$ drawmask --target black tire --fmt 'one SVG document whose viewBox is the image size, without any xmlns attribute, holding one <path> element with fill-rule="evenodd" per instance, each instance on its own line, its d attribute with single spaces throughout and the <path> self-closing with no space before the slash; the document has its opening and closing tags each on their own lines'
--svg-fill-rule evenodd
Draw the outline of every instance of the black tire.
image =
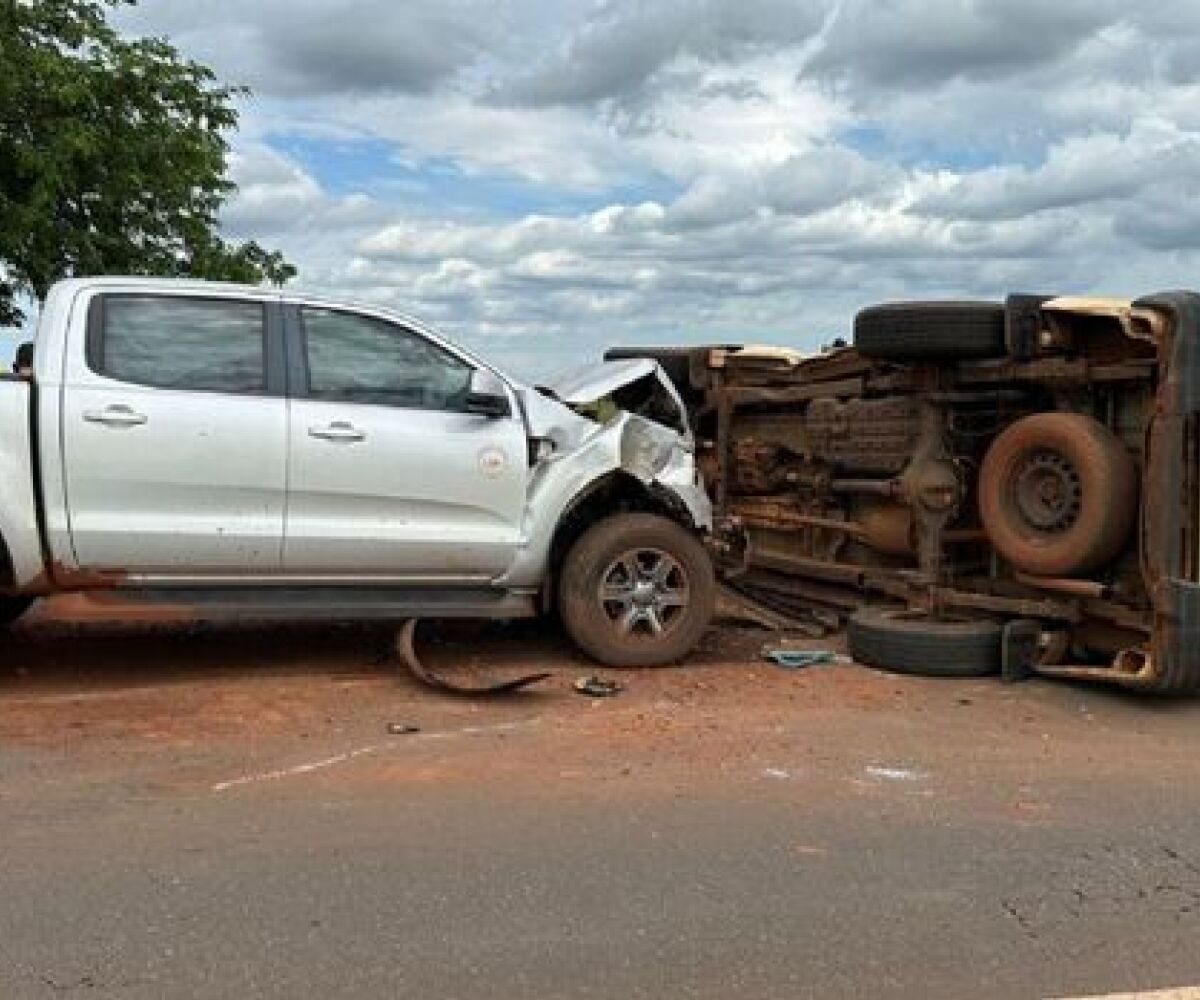
<svg viewBox="0 0 1200 1000">
<path fill-rule="evenodd" d="M 854 614 L 848 622 L 848 644 L 852 658 L 863 664 L 900 673 L 938 677 L 977 677 L 998 673 L 1001 665 L 1001 625 L 995 621 L 954 617 L 934 618 L 923 612 L 889 608 L 863 608 Z"/>
<path fill-rule="evenodd" d="M 861 310 L 855 318 L 854 343 L 859 353 L 870 358 L 905 362 L 970 360 L 1000 357 L 1006 353 L 1004 306 L 995 303 L 946 301 L 881 304 Z"/>
<path fill-rule="evenodd" d="M 716 597 L 716 583 L 711 560 L 696 534 L 669 519 L 652 514 L 633 513 L 610 516 L 592 525 L 571 548 L 564 561 L 559 588 L 559 607 L 565 629 L 580 649 L 605 666 L 665 666 L 680 660 L 696 645 L 711 621 Z M 658 572 L 666 574 L 657 583 Z"/>
<path fill-rule="evenodd" d="M 12 624 L 26 612 L 35 600 L 32 596 L 14 596 L 0 597 L 0 628 L 4 628 Z"/>
</svg>

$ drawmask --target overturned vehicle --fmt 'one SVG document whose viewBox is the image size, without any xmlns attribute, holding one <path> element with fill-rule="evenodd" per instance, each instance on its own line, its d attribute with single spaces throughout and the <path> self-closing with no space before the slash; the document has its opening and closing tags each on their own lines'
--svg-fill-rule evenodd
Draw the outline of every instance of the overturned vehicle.
<svg viewBox="0 0 1200 1000">
<path fill-rule="evenodd" d="M 889 304 L 864 309 L 855 320 L 854 344 L 806 357 L 782 350 L 729 347 L 651 351 L 669 371 L 690 405 L 701 446 L 700 463 L 715 504 L 712 546 L 725 579 L 762 602 L 797 615 L 819 610 L 846 618 L 851 652 L 859 661 L 901 671 L 949 675 L 1037 673 L 1107 681 L 1144 690 L 1181 694 L 1200 686 L 1200 330 L 1200 295 L 1173 292 L 1130 301 L 1012 296 L 1004 304 L 943 302 Z"/>
</svg>

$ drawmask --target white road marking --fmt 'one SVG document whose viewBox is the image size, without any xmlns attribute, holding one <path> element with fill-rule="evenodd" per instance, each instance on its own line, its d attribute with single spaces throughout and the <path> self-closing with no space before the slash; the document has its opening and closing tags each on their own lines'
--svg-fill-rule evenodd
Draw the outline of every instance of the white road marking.
<svg viewBox="0 0 1200 1000">
<path fill-rule="evenodd" d="M 874 778 L 897 781 L 919 781 L 928 776 L 923 772 L 907 768 L 895 767 L 889 767 L 878 765 L 870 765 L 865 768 L 866 774 Z"/>
<path fill-rule="evenodd" d="M 211 791 L 219 793 L 235 787 L 316 772 L 360 757 L 385 751 L 418 741 L 440 740 L 469 736 L 510 732 L 534 725 L 540 721 L 537 717 L 529 720 L 485 726 L 469 726 L 454 730 L 436 731 L 425 733 L 416 733 L 399 738 L 357 748 L 319 760 L 307 762 L 286 768 L 246 775 L 218 782 L 211 786 Z"/>
<path fill-rule="evenodd" d="M 1058 998 L 1058 1000 L 1200 1000 L 1200 986 L 1194 986 L 1152 991 L 1119 993 L 1084 997 L 1066 998 Z"/>
</svg>

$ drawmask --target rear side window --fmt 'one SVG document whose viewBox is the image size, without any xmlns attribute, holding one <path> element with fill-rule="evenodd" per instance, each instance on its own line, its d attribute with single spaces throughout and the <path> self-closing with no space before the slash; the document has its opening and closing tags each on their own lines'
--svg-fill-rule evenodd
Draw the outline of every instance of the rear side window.
<svg viewBox="0 0 1200 1000">
<path fill-rule="evenodd" d="M 310 398 L 410 408 L 459 411 L 465 409 L 472 370 L 468 364 L 427 339 L 403 327 L 363 315 L 327 309 L 306 307 L 301 310 L 308 374 L 308 394 Z"/>
<path fill-rule="evenodd" d="M 89 345 L 89 365 L 98 373 L 117 380 L 159 388 L 244 393 L 261 392 L 265 387 L 265 312 L 262 303 L 167 296 L 112 295 L 104 297 L 100 324 Z"/>
</svg>

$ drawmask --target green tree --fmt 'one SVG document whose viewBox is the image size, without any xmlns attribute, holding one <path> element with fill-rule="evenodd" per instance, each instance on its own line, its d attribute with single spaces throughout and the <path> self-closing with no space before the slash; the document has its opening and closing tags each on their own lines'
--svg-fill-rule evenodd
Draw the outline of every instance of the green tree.
<svg viewBox="0 0 1200 1000">
<path fill-rule="evenodd" d="M 52 283 L 65 276 L 109 273 L 192 277 L 283 284 L 296 270 L 280 254 L 253 243 L 231 244 L 218 231 L 218 211 L 235 188 L 226 178 L 227 143 L 224 136 L 238 123 L 233 101 L 243 90 L 218 85 L 210 68 L 184 58 L 163 38 L 123 38 L 107 21 L 108 10 L 137 0 L 0 0 L 0 323 L 19 320 L 18 294 L 43 298 Z"/>
</svg>

